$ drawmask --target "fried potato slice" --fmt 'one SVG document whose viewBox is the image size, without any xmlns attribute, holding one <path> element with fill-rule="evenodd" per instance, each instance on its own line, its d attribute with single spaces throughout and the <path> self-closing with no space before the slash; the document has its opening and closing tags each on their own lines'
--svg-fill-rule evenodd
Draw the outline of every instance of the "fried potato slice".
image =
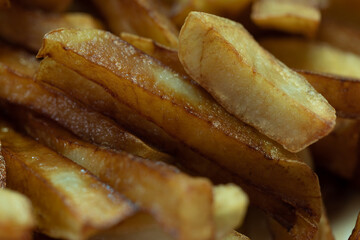
<svg viewBox="0 0 360 240">
<path fill-rule="evenodd" d="M 2 150 L 7 168 L 7 182 L 9 188 L 19 191 L 29 197 L 32 202 L 36 215 L 38 227 L 40 231 L 52 237 L 58 238 L 75 239 L 83 239 L 93 234 L 98 231 L 111 227 L 136 212 L 136 207 L 121 195 L 116 193 L 106 185 L 100 182 L 92 175 L 87 171 L 68 159 L 60 156 L 51 150 L 32 140 L 17 133 L 6 123 L 3 120 L 0 124 L 0 138 L 2 142 Z"/>
<path fill-rule="evenodd" d="M 349 236 L 349 240 L 358 240 L 360 237 L 360 214 L 359 214 L 354 228 L 350 237 Z"/>
<path fill-rule="evenodd" d="M 64 14 L 48 13 L 36 10 L 29 10 L 13 4 L 10 9 L 0 10 L 0 36 L 10 42 L 21 45 L 34 52 L 38 51 L 41 45 L 41 41 L 44 34 L 51 30 L 62 27 L 75 28 L 102 28 L 102 25 L 90 15 L 83 13 L 68 13 Z"/>
<path fill-rule="evenodd" d="M 101 86 L 114 96 L 115 100 L 152 123 L 156 128 L 148 129 L 139 126 L 148 137 L 152 136 L 156 141 L 171 145 L 168 151 L 184 150 L 182 161 L 206 175 L 210 175 L 218 180 L 225 182 L 235 182 L 245 189 L 249 195 L 252 202 L 270 214 L 293 234 L 294 238 L 303 239 L 311 239 L 316 231 L 321 212 L 321 195 L 317 177 L 314 173 L 306 164 L 299 161 L 296 155 L 290 153 L 252 128 L 231 116 L 222 108 L 203 90 L 166 67 L 156 60 L 141 52 L 112 34 L 97 30 L 77 30 L 63 29 L 54 31 L 46 35 L 43 47 L 37 56 L 42 57 L 51 55 L 54 60 L 79 73 L 85 77 Z M 155 129 L 161 129 L 176 141 L 166 143 Z M 198 154 L 199 158 L 192 158 L 190 162 L 184 157 L 190 150 Z"/>
<path fill-rule="evenodd" d="M 234 17 L 238 16 L 251 2 L 251 0 L 176 0 L 172 5 L 171 9 L 169 11 L 169 15 L 174 22 L 180 27 L 183 25 L 184 21 L 188 14 L 192 11 L 197 11 L 210 13 L 223 16 Z"/>
<path fill-rule="evenodd" d="M 165 164 L 135 157 L 123 152 L 114 152 L 108 149 L 100 148 L 80 140 L 51 122 L 28 113 L 15 109 L 17 122 L 31 136 L 60 154 L 72 160 L 87 169 L 114 188 L 128 197 L 148 212 L 153 214 L 169 233 L 186 231 L 191 229 L 195 232 L 204 230 L 206 224 L 210 224 L 208 218 L 215 220 L 216 239 L 221 239 L 241 223 L 245 215 L 248 203 L 247 196 L 236 185 L 223 185 L 215 187 L 213 193 L 209 190 L 210 184 L 202 178 L 192 178 Z M 214 197 L 214 205 L 212 205 L 212 193 Z M 131 182 L 127 181 L 131 177 Z"/>
<path fill-rule="evenodd" d="M 165 161 L 172 161 L 171 157 L 152 148 L 139 139 L 122 128 L 112 120 L 98 113 L 91 110 L 80 103 L 70 98 L 59 90 L 35 82 L 32 78 L 32 74 L 38 67 L 39 63 L 35 61 L 33 56 L 22 51 L 0 45 L 0 84 L 5 87 L 0 88 L 0 98 L 14 104 L 24 106 L 55 120 L 61 125 L 65 127 L 81 137 L 87 140 L 106 146 L 131 152 L 132 154 L 151 159 Z"/>
<path fill-rule="evenodd" d="M 346 119 L 338 118 L 334 131 L 326 137 L 312 146 L 311 147 L 312 152 L 314 155 L 317 165 L 318 165 L 342 177 L 350 180 L 355 177 L 356 171 L 359 161 L 358 147 L 359 145 L 360 124 L 359 124 L 358 120 Z"/>
<path fill-rule="evenodd" d="M 179 38 L 179 58 L 187 73 L 204 88 L 227 110 L 241 120 L 254 127 L 260 132 L 279 143 L 286 149 L 292 152 L 298 152 L 329 133 L 335 124 L 335 111 L 321 95 L 307 82 L 305 78 L 293 71 L 262 49 L 242 25 L 227 19 L 204 13 L 191 12 L 183 25 Z"/>
<path fill-rule="evenodd" d="M 177 47 L 178 43 L 178 31 L 171 21 L 154 6 L 153 0 L 93 0 L 93 1 L 97 7 L 104 16 L 112 32 L 119 35 L 122 32 L 128 32 L 137 34 L 141 36 L 148 37 L 157 41 L 167 46 L 173 47 Z"/>
<path fill-rule="evenodd" d="M 74 0 L 14 0 L 14 1 L 19 3 L 24 6 L 28 8 L 36 8 L 41 9 L 45 11 L 49 11 L 60 12 L 65 11 L 70 5 L 73 1 Z"/>
<path fill-rule="evenodd" d="M 341 50 L 324 43 L 308 41 L 297 38 L 268 38 L 260 40 L 260 44 L 287 65 L 292 68 L 302 70 L 306 70 L 323 73 L 328 73 L 347 77 L 360 78 L 360 68 L 358 67 L 360 64 L 360 56 L 347 52 Z"/>
<path fill-rule="evenodd" d="M 6 187 L 6 167 L 4 159 L 1 153 L 1 140 L 0 143 L 0 189 Z"/>
<path fill-rule="evenodd" d="M 251 16 L 252 21 L 257 25 L 263 28 L 274 29 L 291 33 L 301 34 L 310 37 L 314 36 L 318 28 L 320 22 L 321 16 L 320 10 L 315 6 L 311 4 L 307 1 L 302 1 L 292 0 L 288 1 L 280 0 L 258 0 L 253 4 Z"/>
<path fill-rule="evenodd" d="M 35 218 L 33 214 L 32 207 L 31 203 L 29 199 L 23 195 L 14 191 L 7 189 L 2 189 L 0 186 L 0 239 L 9 240 L 23 240 L 32 239 L 32 231 L 35 226 Z"/>
</svg>

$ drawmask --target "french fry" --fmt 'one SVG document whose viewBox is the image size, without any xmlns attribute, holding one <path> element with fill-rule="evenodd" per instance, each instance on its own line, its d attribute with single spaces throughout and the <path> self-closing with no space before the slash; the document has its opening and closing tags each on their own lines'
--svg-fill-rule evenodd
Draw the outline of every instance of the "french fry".
<svg viewBox="0 0 360 240">
<path fill-rule="evenodd" d="M 128 32 L 137 34 L 145 37 L 149 37 L 167 46 L 173 47 L 177 47 L 178 43 L 178 31 L 171 21 L 164 15 L 154 7 L 153 0 L 105 0 L 107 1 L 99 0 L 93 0 L 93 1 L 97 7 L 104 16 L 107 21 L 110 28 L 113 33 L 118 34 L 122 32 Z"/>
<path fill-rule="evenodd" d="M 32 238 L 32 231 L 35 226 L 35 219 L 33 215 L 31 202 L 28 198 L 21 194 L 7 189 L 0 189 L 0 239 L 9 240 L 27 240 Z"/>
<path fill-rule="evenodd" d="M 1 141 L 0 144 L 0 189 L 6 187 L 6 167 L 4 159 L 1 153 Z"/>
<path fill-rule="evenodd" d="M 197 11 L 210 13 L 218 15 L 225 15 L 231 17 L 235 17 L 239 15 L 251 2 L 251 0 L 221 0 L 223 1 L 215 0 L 176 0 L 172 5 L 171 9 L 169 10 L 169 14 L 172 19 L 180 28 L 184 22 L 184 21 L 188 14 L 192 11 Z"/>
<path fill-rule="evenodd" d="M 2 142 L 2 150 L 7 169 L 7 179 L 8 187 L 24 194 L 29 197 L 35 210 L 38 228 L 43 233 L 55 238 L 78 239 L 83 239 L 99 231 L 112 227 L 119 222 L 135 213 L 137 211 L 135 206 L 121 195 L 116 193 L 104 184 L 100 182 L 92 175 L 87 171 L 66 158 L 60 156 L 51 150 L 28 138 L 24 137 L 13 130 L 10 125 L 2 121 L 0 124 L 0 138 Z"/>
<path fill-rule="evenodd" d="M 82 30 L 60 29 L 47 34 L 44 39 L 43 46 L 38 55 L 40 57 L 51 56 L 54 60 L 79 73 L 90 80 L 100 85 L 115 97 L 117 102 L 126 106 L 168 134 L 174 141 L 166 143 L 154 129 L 143 129 L 144 133 L 162 143 L 173 145 L 173 150 L 186 149 L 197 152 L 200 158 L 191 158 L 190 162 L 184 157 L 189 151 L 180 153 L 174 151 L 175 155 L 182 154 L 184 163 L 206 176 L 211 176 L 221 181 L 226 182 L 232 181 L 244 188 L 255 205 L 259 206 L 287 228 L 294 238 L 303 239 L 311 239 L 316 232 L 321 213 L 321 196 L 317 177 L 306 164 L 299 161 L 295 155 L 286 151 L 280 146 L 231 116 L 200 88 L 162 65 L 160 62 L 146 55 L 112 34 L 97 30 Z M 100 41 L 102 47 L 97 47 Z"/>
<path fill-rule="evenodd" d="M 279 143 L 286 149 L 292 152 L 298 152 L 329 133 L 335 125 L 335 111 L 321 95 L 307 82 L 305 78 L 290 69 L 260 47 L 257 43 L 241 24 L 236 23 L 227 19 L 204 13 L 191 12 L 181 30 L 179 38 L 180 45 L 179 50 L 179 58 L 187 73 L 213 96 L 220 105 L 239 119 L 254 127 L 260 132 Z"/>
<path fill-rule="evenodd" d="M 314 36 L 318 28 L 320 22 L 321 16 L 320 10 L 318 9 L 316 5 L 310 3 L 310 1 L 299 0 L 292 0 L 288 1 L 280 0 L 257 0 L 253 5 L 252 9 L 251 18 L 254 23 L 259 26 L 263 28 L 280 30 L 285 32 L 301 34 L 310 37 Z M 318 0 L 313 2 L 319 2 Z"/>
<path fill-rule="evenodd" d="M 346 179 L 353 179 L 356 175 L 356 169 L 358 165 L 359 161 L 358 147 L 359 143 L 360 125 L 358 121 L 359 120 L 337 118 L 337 123 L 333 132 L 329 135 L 312 146 L 311 147 L 312 152 L 316 161 L 316 164 Z"/>
<path fill-rule="evenodd" d="M 34 52 L 38 51 L 41 45 L 41 41 L 44 34 L 51 30 L 62 27 L 75 28 L 102 28 L 102 25 L 90 15 L 83 13 L 68 13 L 64 14 L 48 13 L 36 10 L 29 10 L 14 4 L 13 3 L 10 9 L 0 10 L 0 36 L 8 41 L 21 45 Z"/>
<path fill-rule="evenodd" d="M 36 8 L 41 9 L 45 11 L 49 11 L 60 12 L 65 11 L 70 5 L 73 1 L 74 0 L 14 0 L 24 6 L 28 7 L 29 8 Z"/>
<path fill-rule="evenodd" d="M 354 228 L 350 237 L 349 236 L 349 240 L 356 240 L 360 239 L 360 213 L 357 218 L 357 220 Z"/>
<path fill-rule="evenodd" d="M 0 84 L 5 87 L 0 88 L 0 98 L 11 103 L 27 107 L 52 119 L 81 137 L 87 140 L 110 147 L 127 151 L 139 156 L 147 158 L 165 161 L 172 161 L 172 157 L 155 150 L 133 135 L 123 129 L 110 119 L 96 112 L 92 111 L 76 101 L 71 99 L 63 93 L 51 87 L 40 84 L 36 82 L 32 79 L 32 73 L 38 68 L 38 63 L 34 62 L 34 57 L 24 52 L 3 46 L 0 46 L 2 51 L 0 53 Z M 8 58 L 1 54 L 7 54 Z"/>
<path fill-rule="evenodd" d="M 349 52 L 345 52 L 330 45 L 323 43 L 307 41 L 296 38 L 268 38 L 260 40 L 260 44 L 287 65 L 292 68 L 300 70 L 307 70 L 322 73 L 328 73 L 347 77 L 360 78 L 360 68 L 358 67 L 360 63 L 360 56 L 354 54 Z"/>
<path fill-rule="evenodd" d="M 202 179 L 191 178 L 164 164 L 134 157 L 125 153 L 115 152 L 89 144 L 78 139 L 53 123 L 34 116 L 29 113 L 23 113 L 16 108 L 14 112 L 19 126 L 23 128 L 31 136 L 60 154 L 67 157 L 96 175 L 100 179 L 128 197 L 148 212 L 153 214 L 169 233 L 174 232 L 181 234 L 187 228 L 195 233 L 198 231 L 203 232 L 205 228 L 205 224 L 209 224 L 207 217 L 215 220 L 216 239 L 221 239 L 242 222 L 247 208 L 248 202 L 246 195 L 240 191 L 238 187 L 231 185 L 217 186 L 210 194 L 214 194 L 214 207 L 212 203 L 212 198 L 209 194 L 209 184 Z M 125 180 L 131 178 L 131 183 Z"/>
</svg>

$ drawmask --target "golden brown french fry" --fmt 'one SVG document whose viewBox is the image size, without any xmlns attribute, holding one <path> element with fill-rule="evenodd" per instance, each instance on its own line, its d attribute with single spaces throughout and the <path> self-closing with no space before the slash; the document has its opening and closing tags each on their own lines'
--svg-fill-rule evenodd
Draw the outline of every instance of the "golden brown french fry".
<svg viewBox="0 0 360 240">
<path fill-rule="evenodd" d="M 360 56 L 347 52 L 341 50 L 324 43 L 308 41 L 297 38 L 268 38 L 260 40 L 260 44 L 287 65 L 292 68 L 302 70 L 306 70 L 323 73 L 329 73 L 349 77 L 360 78 L 360 68 L 358 67 L 360 63 Z"/>
<path fill-rule="evenodd" d="M 50 11 L 61 12 L 66 10 L 70 5 L 73 1 L 74 0 L 14 0 L 17 2 L 24 6 L 25 6 L 29 8 L 37 8 L 41 9 L 45 11 Z"/>
<path fill-rule="evenodd" d="M 43 85 L 36 82 L 32 79 L 32 73 L 37 69 L 38 65 L 33 56 L 22 51 L 7 47 L 3 45 L 0 52 L 0 84 L 5 87 L 0 88 L 0 98 L 14 104 L 24 106 L 55 120 L 61 125 L 70 130 L 82 138 L 105 146 L 128 151 L 136 155 L 151 159 L 166 161 L 172 161 L 172 157 L 155 150 L 133 135 L 124 130 L 112 120 L 102 115 L 87 108 L 80 103 L 70 98 L 60 91 L 48 86 Z"/>
<path fill-rule="evenodd" d="M 346 119 L 338 118 L 337 123 L 333 132 L 329 135 L 323 139 L 312 146 L 311 147 L 312 152 L 316 161 L 316 164 L 344 178 L 348 179 L 352 179 L 356 174 L 356 169 L 358 165 L 359 159 L 358 150 L 360 129 L 360 125 L 358 120 Z"/>
<path fill-rule="evenodd" d="M 349 240 L 359 240 L 360 238 L 360 214 L 359 214 L 354 228 L 350 237 L 349 236 Z"/>
<path fill-rule="evenodd" d="M 360 56 L 360 29 L 353 26 L 346 25 L 335 21 L 330 20 L 322 21 L 319 30 L 317 37 L 320 41 L 323 41 L 331 45 L 346 51 L 352 52 Z"/>
<path fill-rule="evenodd" d="M 241 24 L 214 15 L 197 12 L 192 12 L 185 21 L 179 36 L 179 58 L 187 73 L 213 96 L 220 105 L 239 119 L 252 126 L 262 133 L 280 144 L 286 149 L 292 152 L 298 152 L 329 133 L 335 125 L 335 111 L 321 94 L 317 93 L 313 87 L 300 75 L 283 64 L 263 49 L 259 45 Z"/>
<path fill-rule="evenodd" d="M 172 5 L 171 9 L 169 10 L 169 14 L 173 21 L 180 27 L 181 27 L 184 21 L 188 14 L 192 11 L 197 11 L 210 13 L 223 16 L 234 17 L 238 16 L 251 2 L 251 0 L 176 0 Z"/>
<path fill-rule="evenodd" d="M 178 43 L 178 31 L 171 21 L 164 15 L 154 7 L 153 0 L 92 0 L 105 17 L 112 32 L 118 35 L 122 32 L 128 32 L 138 34 L 138 35 L 151 38 L 167 46 L 173 47 L 177 47 Z"/>
<path fill-rule="evenodd" d="M 68 13 L 64 14 L 48 13 L 36 10 L 32 10 L 26 9 L 14 4 L 13 3 L 10 9 L 0 10 L 0 36 L 10 42 L 21 45 L 34 52 L 38 51 L 41 45 L 41 40 L 45 33 L 51 30 L 62 27 L 75 28 L 102 28 L 102 25 L 90 15 L 83 13 Z"/>
<path fill-rule="evenodd" d="M 0 143 L 0 189 L 6 187 L 6 167 L 4 159 L 1 153 L 1 140 Z"/>
<path fill-rule="evenodd" d="M 310 37 L 314 36 L 318 28 L 320 22 L 321 16 L 320 10 L 318 9 L 316 5 L 309 3 L 309 1 L 287 0 L 289 1 L 279 0 L 258 0 L 253 4 L 251 16 L 252 21 L 257 25 L 263 28 L 280 30 L 291 33 L 301 34 Z"/>
<path fill-rule="evenodd" d="M 25 240 L 32 239 L 32 231 L 35 226 L 35 219 L 33 214 L 32 207 L 31 203 L 29 199 L 23 195 L 14 191 L 6 189 L 0 189 L 0 239 L 9 240 Z"/>
<path fill-rule="evenodd" d="M 209 189 L 209 183 L 201 179 L 191 178 L 164 164 L 134 157 L 126 153 L 114 152 L 108 149 L 100 148 L 80 140 L 51 122 L 28 113 L 20 113 L 19 109 L 14 109 L 18 125 L 23 128 L 31 136 L 60 154 L 67 157 L 96 175 L 100 179 L 128 197 L 148 212 L 153 214 L 169 233 L 187 231 L 191 229 L 194 233 L 198 231 L 203 232 L 210 217 L 215 223 L 215 233 L 216 239 L 220 239 L 241 223 L 245 215 L 248 203 L 246 195 L 234 185 L 223 185 L 215 187 L 212 193 Z M 214 207 L 212 203 L 211 194 L 214 195 Z M 131 178 L 131 183 L 125 180 Z M 199 239 L 206 239 L 198 235 Z"/>
<path fill-rule="evenodd" d="M 242 187 L 249 195 L 252 202 L 273 216 L 278 221 L 282 223 L 295 238 L 304 239 L 311 239 L 315 233 L 320 219 L 321 211 L 321 196 L 317 177 L 311 169 L 304 163 L 298 161 L 296 155 L 290 153 L 252 128 L 239 121 L 230 115 L 222 108 L 203 90 L 161 64 L 110 33 L 97 30 L 82 30 L 60 29 L 47 34 L 44 40 L 44 44 L 38 56 L 42 57 L 51 55 L 54 60 L 80 73 L 85 77 L 101 86 L 114 96 L 117 102 L 130 108 L 158 128 L 146 129 L 139 125 L 144 134 L 160 143 L 171 145 L 173 151 L 181 149 L 186 152 L 174 152 L 175 155 L 182 155 L 182 163 L 206 176 L 210 176 L 221 182 L 234 182 Z M 200 158 L 191 158 L 189 162 L 184 156 L 189 153 L 189 147 L 194 152 L 199 153 Z M 160 128 L 172 138 L 172 142 L 165 142 L 162 135 L 155 131 Z M 102 47 L 97 47 L 100 41 Z"/>
<path fill-rule="evenodd" d="M 29 197 L 32 202 L 36 214 L 38 229 L 42 232 L 52 237 L 58 238 L 75 239 L 83 239 L 97 232 L 111 227 L 136 212 L 136 207 L 121 195 L 116 193 L 106 185 L 100 182 L 86 170 L 67 159 L 58 155 L 54 152 L 38 143 L 15 132 L 10 125 L 2 121 L 0 124 L 0 138 L 2 142 L 2 150 L 7 169 L 7 179 L 8 187 L 24 194 Z"/>
<path fill-rule="evenodd" d="M 304 76 L 311 85 L 321 94 L 326 98 L 331 105 L 335 108 L 337 116 L 347 118 L 360 118 L 360 108 L 359 104 L 357 104 L 360 100 L 360 79 L 345 77 L 340 76 L 331 74 L 325 74 L 308 71 L 301 70 L 297 70 L 298 73 Z"/>
</svg>

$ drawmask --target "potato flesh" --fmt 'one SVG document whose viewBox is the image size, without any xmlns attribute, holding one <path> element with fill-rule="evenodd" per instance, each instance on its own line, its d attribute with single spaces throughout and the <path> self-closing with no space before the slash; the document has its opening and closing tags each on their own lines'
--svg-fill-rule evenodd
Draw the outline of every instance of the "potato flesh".
<svg viewBox="0 0 360 240">
<path fill-rule="evenodd" d="M 0 133 L 0 138 L 2 141 L 2 150 L 7 166 L 8 187 L 18 191 L 29 197 L 33 204 L 37 217 L 38 226 L 41 231 L 52 237 L 58 238 L 77 239 L 82 239 L 94 233 L 94 232 L 114 226 L 115 224 L 133 214 L 136 209 L 131 203 L 120 195 L 115 193 L 105 185 L 100 182 L 85 170 L 80 167 L 69 160 L 58 155 L 54 152 L 32 140 L 24 137 L 12 130 L 8 124 L 1 122 Z"/>
<path fill-rule="evenodd" d="M 41 41 L 44 34 L 54 29 L 62 27 L 75 28 L 102 28 L 100 24 L 90 15 L 82 13 L 70 13 L 64 14 L 46 13 L 35 10 L 28 10 L 13 4 L 10 9 L 0 10 L 0 36 L 8 41 L 21 45 L 34 52 L 38 51 L 41 45 Z"/>
<path fill-rule="evenodd" d="M 207 14 L 193 12 L 188 17 L 180 33 L 180 38 L 179 58 L 188 74 L 203 87 L 226 109 L 240 119 L 257 129 L 262 133 L 281 144 L 286 149 L 293 152 L 298 152 L 329 133 L 335 124 L 335 111 L 320 94 L 315 91 L 307 82 L 305 78 L 290 69 L 262 49 L 241 25 L 226 19 Z"/>
<path fill-rule="evenodd" d="M 95 4 L 106 19 L 112 32 L 117 35 L 123 32 L 135 33 L 139 35 L 151 38 L 167 46 L 173 47 L 177 47 L 178 43 L 178 31 L 169 19 L 154 7 L 154 3 L 150 0 L 105 0 L 107 1 L 99 0 L 93 0 Z"/>
<path fill-rule="evenodd" d="M 260 44 L 266 49 L 273 54 L 280 60 L 290 67 L 301 70 L 306 70 L 323 73 L 327 73 L 354 78 L 360 78 L 360 57 L 352 53 L 344 51 L 323 43 L 312 42 L 308 42 L 301 39 L 293 38 L 269 38 L 260 40 Z"/>
<path fill-rule="evenodd" d="M 266 0 L 260 0 L 255 2 L 252 9 L 251 18 L 255 24 L 261 27 L 266 28 L 279 30 L 291 33 L 298 33 L 307 36 L 311 37 L 315 35 L 317 29 L 320 22 L 321 16 L 319 9 L 310 4 L 297 1 Z"/>
<path fill-rule="evenodd" d="M 200 178 L 192 178 L 180 172 L 176 169 L 160 162 L 153 162 L 144 159 L 138 158 L 123 152 L 115 152 L 105 149 L 100 148 L 80 140 L 50 122 L 35 118 L 31 116 L 22 116 L 19 125 L 24 126 L 28 134 L 37 139 L 49 147 L 87 169 L 113 188 L 126 196 L 148 212 L 154 215 L 168 233 L 176 233 L 180 235 L 180 239 L 209 239 L 213 230 L 213 210 L 212 188 L 211 183 L 204 179 Z M 227 206 L 238 213 L 234 213 L 235 220 L 225 216 L 225 219 L 230 221 L 218 231 L 221 237 L 235 227 L 240 222 L 235 218 L 241 218 L 246 208 L 242 200 L 235 201 L 235 206 Z M 226 194 L 230 194 L 238 189 L 222 189 Z M 226 211 L 226 207 L 219 208 L 219 211 Z M 242 197 L 240 193 L 236 192 L 235 195 Z M 193 231 L 192 235 L 183 235 Z"/>
<path fill-rule="evenodd" d="M 64 30 L 56 30 L 46 35 L 43 47 L 38 56 L 50 55 L 56 61 L 80 73 L 85 77 L 94 82 L 100 84 L 115 97 L 118 102 L 123 104 L 162 129 L 180 144 L 172 147 L 176 149 L 183 144 L 198 153 L 200 157 L 185 162 L 201 171 L 207 176 L 211 175 L 216 178 L 224 180 L 234 179 L 251 194 L 250 198 L 257 205 L 272 215 L 292 232 L 296 230 L 298 234 L 295 238 L 310 238 L 315 233 L 320 216 L 321 209 L 320 192 L 317 177 L 306 164 L 298 161 L 296 156 L 284 150 L 272 141 L 260 134 L 255 130 L 232 117 L 199 87 L 181 78 L 163 66 L 157 61 L 145 55 L 111 34 L 94 30 Z M 153 136 L 160 137 L 151 129 L 146 129 L 146 133 Z M 180 154 L 188 154 L 190 149 L 182 148 L 188 152 Z M 205 168 L 200 164 L 207 164 Z M 207 162 L 202 163 L 201 159 Z"/>
<path fill-rule="evenodd" d="M 0 238 L 3 239 L 20 240 L 24 240 L 31 239 L 32 231 L 35 225 L 35 219 L 33 215 L 31 203 L 28 198 L 21 194 L 8 189 L 0 189 Z"/>
</svg>

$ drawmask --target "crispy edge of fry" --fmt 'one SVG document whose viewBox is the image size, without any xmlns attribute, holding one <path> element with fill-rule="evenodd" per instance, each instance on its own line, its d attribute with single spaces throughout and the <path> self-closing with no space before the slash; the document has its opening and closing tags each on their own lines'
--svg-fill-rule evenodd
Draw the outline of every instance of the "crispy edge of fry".
<svg viewBox="0 0 360 240">
<path fill-rule="evenodd" d="M 221 172 L 231 171 L 230 175 L 221 180 L 228 179 L 235 179 L 242 187 L 246 187 L 248 191 L 252 192 L 253 196 L 264 196 L 256 203 L 259 205 L 285 226 L 293 233 L 295 238 L 306 238 L 310 239 L 316 231 L 321 214 L 321 195 L 316 174 L 304 163 L 298 161 L 298 158 L 285 151 L 281 150 L 266 154 L 270 147 L 261 148 L 261 144 L 255 148 L 246 152 L 248 160 L 253 158 L 257 162 L 261 161 L 260 169 L 255 169 L 249 164 L 244 168 L 240 168 L 242 162 L 238 160 L 234 166 L 234 159 L 243 156 L 244 152 L 240 152 L 232 157 L 227 158 L 223 154 L 221 160 L 224 161 L 220 163 L 219 154 L 215 151 L 211 157 L 209 161 L 206 162 L 208 169 L 200 169 L 201 172 L 207 176 L 211 175 L 217 179 L 221 178 L 219 173 L 215 173 L 209 166 L 213 166 Z M 74 69 L 95 82 L 99 80 L 98 78 L 94 79 L 94 76 L 104 75 L 108 76 L 100 79 L 109 81 L 117 75 L 108 71 L 103 71 L 105 67 L 101 67 L 102 71 L 95 71 L 99 66 L 92 61 L 96 61 L 93 54 L 91 61 L 85 59 L 88 52 L 84 50 L 88 45 L 87 38 L 92 38 L 91 47 L 86 50 L 95 51 L 96 42 L 93 42 L 95 35 L 97 40 L 105 41 L 110 45 L 114 44 L 118 47 L 111 48 L 111 52 L 106 53 L 107 58 L 102 58 L 102 66 L 108 61 L 117 60 L 119 58 L 109 57 L 114 54 L 114 50 L 125 44 L 122 40 L 102 31 L 96 30 L 81 30 L 59 29 L 46 35 L 43 46 L 38 55 L 40 57 L 51 55 L 51 57 L 65 65 Z M 248 170 L 259 171 L 267 166 L 273 170 L 271 176 L 272 188 L 270 189 L 263 185 L 270 182 L 264 180 L 260 185 L 256 183 L 261 179 L 267 178 L 268 170 L 261 171 L 261 177 L 251 181 L 243 176 Z M 302 184 L 295 188 L 283 185 L 285 183 L 282 179 L 284 173 L 297 182 L 301 179 Z M 72 41 L 73 46 L 67 44 L 67 39 L 75 33 L 76 42 Z M 228 155 L 238 148 L 233 147 L 221 152 Z M 228 135 L 223 141 L 229 143 L 236 140 Z M 251 133 L 247 139 L 255 136 L 260 137 L 253 130 L 247 129 Z M 146 59 L 157 64 L 160 64 L 143 55 L 142 64 Z M 72 47 L 76 48 L 77 44 L 81 44 L 81 54 Z M 145 99 L 141 99 L 142 103 L 147 103 L 146 97 L 150 97 L 150 93 L 146 92 Z M 130 53 L 136 53 L 136 56 L 141 55 L 141 52 L 131 49 Z M 61 43 L 56 40 L 58 34 L 63 35 Z M 185 117 L 193 116 L 193 112 L 186 111 Z M 196 122 L 197 127 L 204 127 L 205 123 Z M 279 169 L 286 170 L 281 174 L 275 174 Z M 219 126 L 211 125 L 213 133 Z M 298 187 L 307 187 L 303 191 L 299 191 Z M 214 150 L 218 148 L 218 143 L 217 147 L 208 149 L 202 151 Z M 190 87 L 197 92 L 202 93 L 197 90 L 194 86 Z M 164 101 L 169 104 L 162 96 L 161 100 L 157 99 L 159 101 Z M 113 84 L 111 88 L 105 88 L 109 91 L 114 88 Z M 246 146 L 239 145 L 241 150 Z M 294 198 L 294 195 L 299 195 L 299 192 L 301 196 Z M 189 87 L 188 83 L 181 83 Z M 150 114 L 147 110 L 143 114 Z M 191 129 L 197 128 L 193 124 Z M 196 148 L 192 147 L 193 150 L 200 151 Z M 73 62 L 72 57 L 78 60 Z M 207 152 L 202 152 L 202 154 L 210 154 Z M 205 124 L 209 127 L 209 121 Z M 140 90 L 136 88 L 131 88 L 134 90 Z M 170 108 L 173 114 L 174 109 Z M 103 87 L 105 83 L 100 83 Z M 154 98 L 150 101 L 154 103 Z M 296 169 L 296 174 L 292 170 Z M 284 193 L 284 187 L 286 187 L 286 191 Z M 126 48 L 131 47 L 127 44 Z M 219 135 L 215 132 L 216 136 L 225 135 Z M 193 165 L 192 162 L 187 164 Z M 86 72 L 82 70 L 86 68 Z M 303 181 L 307 181 L 306 185 Z M 274 185 L 276 190 L 278 191 L 274 191 Z M 299 203 L 299 199 L 303 199 Z M 107 49 L 102 49 L 106 52 Z M 101 57 L 101 54 L 96 56 Z M 276 164 L 273 163 L 276 159 Z M 256 201 L 256 198 L 251 199 Z M 174 101 L 172 105 L 174 108 Z M 280 178 L 273 178 L 275 176 Z"/>
<path fill-rule="evenodd" d="M 262 0 L 254 2 L 252 9 L 251 18 L 254 23 L 260 27 L 268 29 L 274 29 L 283 31 L 291 33 L 296 33 L 304 35 L 311 38 L 315 36 L 317 30 L 320 23 L 321 15 L 320 11 L 315 7 L 311 5 L 305 4 L 300 4 L 295 1 Z"/>
<path fill-rule="evenodd" d="M 130 32 L 149 37 L 167 46 L 174 47 L 178 47 L 178 31 L 171 21 L 163 14 L 152 5 L 151 1 L 133 0 L 125 0 L 121 1 L 113 0 L 104 1 L 98 0 L 92 0 L 106 19 L 110 28 L 115 34 L 119 34 L 124 31 L 126 32 Z M 159 0 L 157 4 L 160 4 Z"/>
<path fill-rule="evenodd" d="M 80 239 L 91 235 L 98 231 L 109 228 L 127 218 L 137 212 L 137 208 L 128 200 L 101 182 L 86 170 L 33 140 L 23 136 L 13 130 L 10 124 L 0 120 L 0 137 L 2 141 L 3 154 L 7 165 L 8 177 L 8 186 L 28 196 L 32 202 L 37 217 L 37 221 L 40 231 L 56 238 Z"/>
<path fill-rule="evenodd" d="M 101 23 L 90 15 L 85 13 L 49 13 L 36 10 L 26 9 L 18 5 L 14 4 L 8 9 L 0 10 L 0 33 L 1 37 L 11 42 L 21 45 L 34 52 L 38 51 L 41 46 L 41 40 L 45 33 L 49 32 L 51 30 L 62 27 L 77 28 L 103 28 Z"/>
<path fill-rule="evenodd" d="M 355 226 L 349 238 L 349 240 L 359 240 L 360 238 L 360 213 L 359 213 L 356 221 Z"/>
<path fill-rule="evenodd" d="M 0 239 L 17 240 L 26 240 L 31 239 L 32 231 L 35 226 L 35 218 L 33 214 L 32 205 L 29 199 L 23 195 L 9 189 L 0 189 Z"/>
</svg>

